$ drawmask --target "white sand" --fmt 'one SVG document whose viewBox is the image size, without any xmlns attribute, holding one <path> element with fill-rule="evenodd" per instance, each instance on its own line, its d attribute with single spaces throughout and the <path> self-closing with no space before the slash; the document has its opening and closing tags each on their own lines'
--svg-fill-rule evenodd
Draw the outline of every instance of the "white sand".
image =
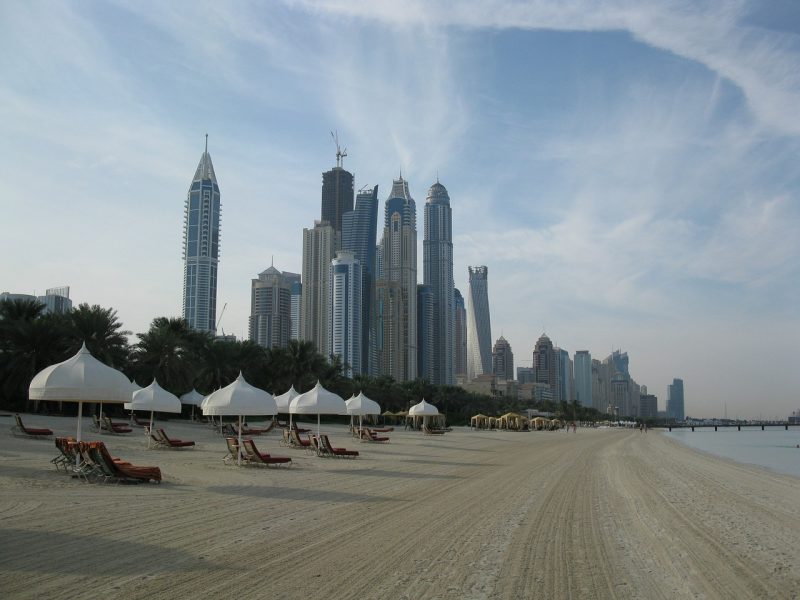
<svg viewBox="0 0 800 600">
<path fill-rule="evenodd" d="M 340 426 L 323 426 L 336 445 L 360 450 L 362 456 L 355 460 L 323 459 L 279 446 L 277 433 L 255 438 L 261 451 L 292 456 L 292 468 L 241 468 L 223 465 L 224 441 L 206 426 L 179 421 L 161 423 L 172 437 L 196 440 L 200 446 L 189 451 L 148 450 L 140 429 L 127 436 L 98 435 L 84 422 L 85 439 L 103 439 L 112 453 L 136 464 L 161 466 L 163 485 L 88 485 L 57 472 L 47 461 L 56 454 L 53 442 L 14 438 L 7 432 L 13 419 L 0 419 L 0 595 L 4 598 L 321 598 L 325 600 L 383 598 L 800 598 L 800 480 L 693 452 L 654 432 L 603 430 L 519 433 L 455 431 L 440 438 L 396 430 L 387 445 L 358 443 Z M 75 419 L 26 415 L 27 425 L 51 427 L 59 435 L 74 435 Z"/>
</svg>

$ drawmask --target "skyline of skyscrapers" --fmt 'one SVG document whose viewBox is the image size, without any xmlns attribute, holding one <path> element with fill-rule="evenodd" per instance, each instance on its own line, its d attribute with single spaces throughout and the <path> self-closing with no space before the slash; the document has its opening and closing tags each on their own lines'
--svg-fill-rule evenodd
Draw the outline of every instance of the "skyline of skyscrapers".
<svg viewBox="0 0 800 600">
<path fill-rule="evenodd" d="M 185 200 L 183 254 L 184 262 L 183 306 L 182 311 L 183 317 L 191 328 L 216 334 L 216 303 L 220 239 L 220 218 L 221 198 L 220 191 L 208 149 L 208 138 L 206 134 L 206 145 L 191 183 Z"/>
<path fill-rule="evenodd" d="M 491 328 L 488 295 L 488 266 L 468 267 L 469 281 L 469 295 L 467 309 L 467 375 L 470 380 L 474 379 L 480 375 L 491 373 L 492 366 L 491 359 Z"/>
<path fill-rule="evenodd" d="M 452 226 L 452 214 L 449 195 L 446 189 L 437 179 L 436 183 L 429 188 L 424 209 L 423 274 L 423 283 L 430 287 L 433 315 L 431 321 L 430 341 L 432 346 L 431 366 L 433 371 L 424 375 L 432 384 L 449 385 L 453 383 L 454 319 L 453 303 L 454 299 Z"/>
</svg>

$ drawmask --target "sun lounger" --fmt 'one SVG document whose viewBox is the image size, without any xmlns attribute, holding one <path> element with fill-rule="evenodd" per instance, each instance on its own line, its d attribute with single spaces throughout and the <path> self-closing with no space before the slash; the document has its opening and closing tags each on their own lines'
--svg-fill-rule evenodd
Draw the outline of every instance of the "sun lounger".
<svg viewBox="0 0 800 600">
<path fill-rule="evenodd" d="M 228 464 L 232 461 L 237 461 L 239 452 L 238 438 L 234 437 L 225 437 L 228 453 L 223 459 L 224 463 Z M 245 461 L 247 457 L 243 457 Z"/>
<path fill-rule="evenodd" d="M 381 428 L 375 428 L 370 430 L 374 433 L 387 433 L 392 432 L 394 431 L 394 427 L 385 427 Z"/>
<path fill-rule="evenodd" d="M 134 414 L 132 420 L 134 424 L 140 427 L 149 427 L 150 423 L 149 419 L 145 419 L 143 420 Z"/>
<path fill-rule="evenodd" d="M 371 442 L 388 442 L 390 438 L 388 437 L 380 437 L 376 435 L 370 430 L 367 428 L 361 428 L 360 441 Z"/>
<path fill-rule="evenodd" d="M 195 441 L 186 441 L 178 439 L 174 439 L 169 437 L 162 428 L 156 429 L 156 435 L 160 440 L 164 447 L 173 448 L 182 448 L 195 446 Z"/>
<path fill-rule="evenodd" d="M 320 446 L 325 450 L 325 452 L 337 457 L 342 457 L 353 458 L 359 456 L 359 452 L 345 449 L 346 448 L 333 448 L 326 434 L 321 434 L 319 437 Z"/>
<path fill-rule="evenodd" d="M 288 446 L 292 445 L 292 441 L 291 437 L 290 432 L 287 427 L 287 429 L 282 429 L 282 438 L 279 443 L 284 446 Z"/>
<path fill-rule="evenodd" d="M 112 422 L 110 418 L 104 415 L 102 419 L 102 424 L 104 425 L 103 429 L 109 433 L 116 434 L 131 433 L 132 429 L 125 424 Z"/>
<path fill-rule="evenodd" d="M 290 445 L 296 447 L 308 449 L 311 447 L 311 443 L 310 439 L 305 439 L 301 438 L 297 430 L 290 430 Z"/>
<path fill-rule="evenodd" d="M 67 473 L 76 462 L 76 450 L 70 446 L 70 443 L 75 441 L 70 437 L 55 437 L 55 445 L 59 452 L 59 454 L 49 461 L 58 469 L 63 468 Z"/>
<path fill-rule="evenodd" d="M 296 423 L 292 423 L 292 425 L 291 429 L 296 432 L 299 433 L 309 433 L 311 430 L 307 428 L 302 428 L 298 427 Z"/>
<path fill-rule="evenodd" d="M 244 450 L 249 464 L 255 464 L 267 466 L 270 465 L 287 464 L 291 463 L 291 458 L 287 457 L 272 456 L 266 453 L 262 453 L 257 449 L 253 440 L 251 439 L 245 439 L 243 442 Z"/>
<path fill-rule="evenodd" d="M 151 466 L 136 466 L 129 463 L 114 461 L 103 442 L 92 442 L 89 446 L 90 455 L 94 459 L 104 472 L 111 479 L 115 479 L 120 482 L 127 481 L 143 482 L 154 481 L 160 483 L 162 479 L 162 475 L 159 467 Z"/>
<path fill-rule="evenodd" d="M 13 435 L 21 437 L 36 438 L 44 438 L 53 435 L 53 431 L 46 428 L 35 428 L 27 427 L 23 424 L 19 414 L 15 414 L 15 424 L 10 428 Z"/>
<path fill-rule="evenodd" d="M 427 426 L 423 426 L 423 431 L 425 434 L 432 435 L 442 435 L 446 433 L 446 430 L 442 429 L 434 429 Z"/>
<path fill-rule="evenodd" d="M 309 439 L 311 445 L 311 449 L 315 452 L 317 456 L 324 456 L 329 455 L 327 450 L 323 448 L 318 437 L 310 434 Z"/>
</svg>

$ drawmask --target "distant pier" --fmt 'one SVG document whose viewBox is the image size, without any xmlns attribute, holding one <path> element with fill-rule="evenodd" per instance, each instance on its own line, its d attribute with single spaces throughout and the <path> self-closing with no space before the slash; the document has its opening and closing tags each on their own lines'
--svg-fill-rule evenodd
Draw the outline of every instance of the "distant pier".
<svg viewBox="0 0 800 600">
<path fill-rule="evenodd" d="M 681 424 L 667 425 L 668 430 L 671 431 L 674 429 L 691 429 L 693 432 L 696 429 L 709 429 L 713 428 L 715 432 L 720 428 L 735 428 L 740 432 L 743 428 L 748 429 L 760 428 L 763 432 L 766 427 L 782 427 L 788 431 L 790 427 L 795 428 L 800 428 L 800 423 L 782 421 L 780 422 L 739 423 L 720 424 L 712 425 L 707 424 L 699 425 Z"/>
</svg>

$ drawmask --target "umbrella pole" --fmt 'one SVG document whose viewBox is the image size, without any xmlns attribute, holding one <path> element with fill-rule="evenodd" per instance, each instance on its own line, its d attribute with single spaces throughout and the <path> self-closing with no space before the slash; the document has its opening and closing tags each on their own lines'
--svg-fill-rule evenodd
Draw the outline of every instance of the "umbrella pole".
<svg viewBox="0 0 800 600">
<path fill-rule="evenodd" d="M 320 413 L 317 414 L 318 418 L 318 422 L 317 435 L 318 444 L 319 446 L 320 432 Z"/>
<path fill-rule="evenodd" d="M 151 413 L 148 440 L 148 450 L 151 446 L 152 435 L 153 429 L 153 412 L 151 409 Z"/>
<path fill-rule="evenodd" d="M 76 435 L 78 444 L 81 440 L 81 431 L 82 409 L 82 402 L 78 402 L 79 406 L 78 414 L 77 433 Z M 76 468 L 80 468 L 80 456 L 81 458 L 80 452 L 76 452 Z"/>
<path fill-rule="evenodd" d="M 243 416 L 239 415 L 238 422 L 238 450 L 237 465 L 241 467 L 242 447 L 242 417 Z"/>
</svg>

